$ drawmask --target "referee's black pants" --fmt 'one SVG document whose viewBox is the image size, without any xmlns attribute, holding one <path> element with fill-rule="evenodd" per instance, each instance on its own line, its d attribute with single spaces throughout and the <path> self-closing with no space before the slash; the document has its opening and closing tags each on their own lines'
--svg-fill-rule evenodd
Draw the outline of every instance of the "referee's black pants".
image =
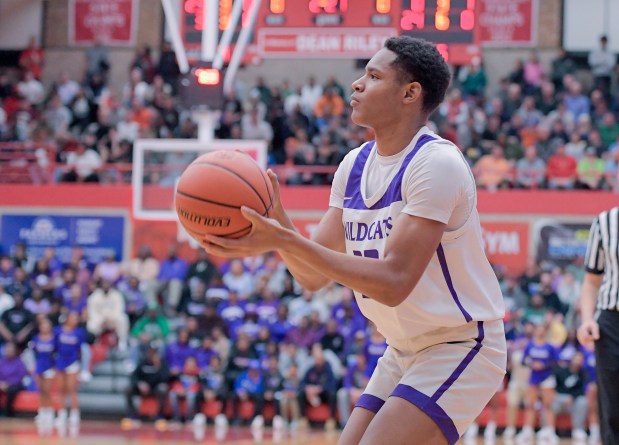
<svg viewBox="0 0 619 445">
<path fill-rule="evenodd" d="M 619 311 L 603 310 L 598 319 L 600 330 L 600 339 L 596 341 L 595 348 L 600 422 L 602 441 L 603 445 L 619 445 Z"/>
</svg>

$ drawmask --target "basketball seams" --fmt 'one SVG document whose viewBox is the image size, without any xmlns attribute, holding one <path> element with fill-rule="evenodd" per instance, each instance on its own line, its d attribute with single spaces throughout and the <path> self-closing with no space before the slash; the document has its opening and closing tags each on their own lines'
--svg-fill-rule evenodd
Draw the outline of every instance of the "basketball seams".
<svg viewBox="0 0 619 445">
<path fill-rule="evenodd" d="M 269 209 L 272 207 L 273 203 L 273 196 L 271 196 L 266 176 L 267 176 L 262 170 L 256 163 L 252 163 L 258 170 L 264 182 L 268 197 L 269 197 L 270 203 Z"/>
<path fill-rule="evenodd" d="M 195 162 L 191 164 L 188 168 L 196 165 L 209 165 L 215 167 L 225 171 L 237 177 L 243 181 L 247 186 L 249 186 L 258 197 L 263 205 L 264 209 L 266 210 L 271 207 L 267 205 L 261 195 L 251 183 L 238 173 L 233 170 L 226 167 L 222 165 L 213 162 L 205 161 L 201 161 L 199 162 Z M 272 202 L 272 199 L 268 191 L 268 186 L 267 188 L 267 193 Z M 261 171 L 260 170 L 261 176 L 263 176 Z M 234 206 L 236 208 L 240 208 L 235 206 Z"/>
<path fill-rule="evenodd" d="M 241 206 L 237 206 L 225 203 L 223 203 L 203 198 L 194 196 L 182 191 L 177 189 L 178 194 L 188 198 L 208 203 L 230 208 L 239 209 L 241 208 Z"/>
</svg>

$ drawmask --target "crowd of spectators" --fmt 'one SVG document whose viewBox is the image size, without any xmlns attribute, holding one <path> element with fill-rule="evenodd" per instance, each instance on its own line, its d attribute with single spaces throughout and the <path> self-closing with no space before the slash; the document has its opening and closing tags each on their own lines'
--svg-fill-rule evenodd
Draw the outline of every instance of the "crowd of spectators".
<svg viewBox="0 0 619 445">
<path fill-rule="evenodd" d="M 494 87 L 488 86 L 483 61 L 479 58 L 455 70 L 452 86 L 445 101 L 430 118 L 429 127 L 459 146 L 472 167 L 480 188 L 616 189 L 619 152 L 618 96 L 612 86 L 616 56 L 607 49 L 607 40 L 602 38 L 598 49 L 590 52 L 587 69 L 580 69 L 568 53 L 561 49 L 550 66 L 544 66 L 534 50 L 526 61 L 516 60 L 513 70 Z M 82 79 L 74 79 L 64 72 L 50 85 L 43 85 L 39 79 L 44 52 L 33 46 L 24 51 L 21 79 L 13 84 L 7 75 L 0 72 L 0 140 L 53 144 L 58 165 L 55 181 L 101 181 L 103 164 L 124 164 L 132 162 L 132 145 L 137 138 L 196 138 L 197 128 L 189 111 L 182 108 L 177 92 L 179 72 L 174 53 L 168 43 L 164 43 L 156 62 L 149 47 L 138 50 L 127 70 L 127 82 L 119 93 L 108 87 L 109 58 L 106 47 L 98 43 L 87 50 Z M 318 173 L 293 169 L 284 178 L 291 184 L 323 184 L 331 182 L 333 169 L 349 150 L 372 138 L 371 132 L 356 126 L 349 120 L 348 85 L 341 85 L 334 76 L 321 85 L 311 75 L 304 84 L 293 85 L 287 80 L 275 86 L 260 76 L 253 85 L 228 92 L 215 133 L 219 139 L 261 139 L 269 144 L 269 164 L 330 167 Z M 149 180 L 161 181 L 161 170 L 155 170 Z M 153 158 L 147 162 L 166 164 L 166 159 Z"/>
<path fill-rule="evenodd" d="M 360 395 L 386 346 L 384 339 L 361 314 L 350 290 L 333 284 L 315 293 L 301 289 L 275 254 L 214 264 L 201 249 L 191 263 L 179 256 L 173 246 L 165 259 L 155 259 L 144 246 L 135 258 L 121 263 L 112 255 L 98 264 L 90 264 L 77 246 L 66 265 L 58 260 L 53 249 L 47 249 L 41 258 L 28 258 L 26 245 L 8 246 L 0 260 L 0 338 L 4 356 L 0 360 L 0 391 L 9 393 L 9 404 L 17 392 L 34 384 L 26 380 L 34 365 L 28 345 L 43 317 L 58 325 L 72 312 L 78 312 L 90 344 L 100 341 L 102 335 L 113 334 L 118 340 L 116 350 L 125 358 L 126 372 L 131 374 L 131 382 L 126 391 L 129 418 L 123 420 L 124 427 L 133 428 L 139 419 L 133 396 L 153 396 L 159 400 L 158 427 L 166 428 L 164 405 L 171 404 L 173 424 L 186 420 L 204 423 L 202 405 L 218 399 L 225 411 L 212 421 L 220 425 L 242 422 L 239 405 L 247 399 L 255 402 L 254 428 L 264 425 L 263 404 L 274 401 L 276 412 L 275 427 L 304 425 L 307 406 L 325 404 L 331 413 L 327 425 L 333 428 L 337 417 L 341 427 L 347 422 L 351 407 Z M 580 351 L 590 359 L 593 355 L 578 346 L 574 335 L 579 315 L 578 298 L 583 277 L 582 258 L 564 267 L 541 266 L 532 260 L 521 275 L 511 275 L 496 267 L 507 311 L 504 322 L 510 350 L 510 386 L 528 384 L 521 367 L 538 369 L 526 352 L 534 340 L 551 346 L 553 352 L 543 364 L 560 379 Z M 88 345 L 82 349 L 82 380 L 90 380 Z M 584 432 L 583 413 L 585 399 L 579 399 L 575 435 Z M 508 395 L 510 407 L 516 411 L 523 399 Z M 585 396 L 592 380 L 585 377 L 583 390 L 573 397 Z M 555 410 L 561 411 L 567 402 L 557 395 Z M 544 334 L 533 339 L 534 326 L 541 326 Z M 179 400 L 186 399 L 187 411 L 181 412 Z M 526 393 L 520 387 L 516 394 Z"/>
</svg>

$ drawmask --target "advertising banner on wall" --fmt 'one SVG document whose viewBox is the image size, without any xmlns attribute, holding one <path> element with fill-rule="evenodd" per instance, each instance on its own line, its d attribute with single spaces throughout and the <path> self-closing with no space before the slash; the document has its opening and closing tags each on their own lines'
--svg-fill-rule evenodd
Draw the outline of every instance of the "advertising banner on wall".
<svg viewBox="0 0 619 445">
<path fill-rule="evenodd" d="M 137 28 L 138 0 L 69 0 L 69 28 L 68 45 L 79 46 L 91 45 L 98 39 L 106 46 L 133 46 L 135 42 L 135 36 Z"/>
<path fill-rule="evenodd" d="M 528 255 L 529 243 L 529 224 L 525 222 L 516 223 L 506 222 L 496 222 L 482 221 L 482 237 L 486 254 L 491 263 L 498 265 L 510 271 L 517 272 L 521 272 L 525 267 Z"/>
<path fill-rule="evenodd" d="M 19 242 L 26 243 L 28 258 L 39 258 L 47 247 L 55 248 L 57 258 L 64 263 L 70 259 L 71 249 L 75 246 L 80 246 L 84 251 L 87 260 L 94 265 L 112 253 L 120 260 L 125 256 L 124 247 L 126 218 L 122 216 L 109 216 L 46 214 L 9 214 L 0 215 L 0 239 L 5 251 L 9 251 Z"/>
<path fill-rule="evenodd" d="M 537 260 L 549 262 L 563 266 L 573 262 L 575 257 L 585 257 L 590 227 L 590 223 L 565 223 L 558 221 L 548 221 L 538 225 L 536 229 L 538 239 L 537 246 Z"/>
<path fill-rule="evenodd" d="M 476 40 L 484 46 L 502 47 L 525 46 L 535 46 L 537 39 L 537 0 L 477 0 L 477 29 Z"/>
</svg>

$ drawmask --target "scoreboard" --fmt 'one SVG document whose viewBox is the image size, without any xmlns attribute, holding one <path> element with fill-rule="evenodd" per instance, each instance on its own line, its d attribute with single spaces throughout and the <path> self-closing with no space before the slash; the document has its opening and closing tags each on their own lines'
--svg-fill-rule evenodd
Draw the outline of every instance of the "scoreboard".
<svg viewBox="0 0 619 445">
<path fill-rule="evenodd" d="M 482 0 L 262 0 L 258 13 L 250 52 L 262 58 L 369 58 L 382 47 L 384 40 L 392 36 L 405 35 L 424 38 L 435 43 L 441 52 L 450 62 L 465 63 L 479 53 L 475 46 L 476 4 Z M 203 0 L 182 0 L 181 30 L 190 55 L 198 54 L 201 40 Z M 218 23 L 221 35 L 229 21 L 234 0 L 219 0 L 219 12 Z M 243 0 L 242 22 L 246 22 L 249 8 L 254 0 Z"/>
<path fill-rule="evenodd" d="M 265 27 L 394 27 L 402 34 L 408 34 L 428 39 L 438 43 L 472 43 L 474 39 L 475 15 L 475 0 L 263 0 L 263 16 L 258 26 Z"/>
<path fill-rule="evenodd" d="M 261 22 L 258 26 L 271 27 L 353 27 L 357 28 L 395 26 L 397 19 L 397 8 L 392 8 L 392 3 L 396 0 L 263 0 L 263 13 Z"/>
<path fill-rule="evenodd" d="M 437 43 L 474 43 L 475 15 L 475 0 L 401 0 L 401 8 L 399 24 L 400 33 L 426 39 Z"/>
</svg>

